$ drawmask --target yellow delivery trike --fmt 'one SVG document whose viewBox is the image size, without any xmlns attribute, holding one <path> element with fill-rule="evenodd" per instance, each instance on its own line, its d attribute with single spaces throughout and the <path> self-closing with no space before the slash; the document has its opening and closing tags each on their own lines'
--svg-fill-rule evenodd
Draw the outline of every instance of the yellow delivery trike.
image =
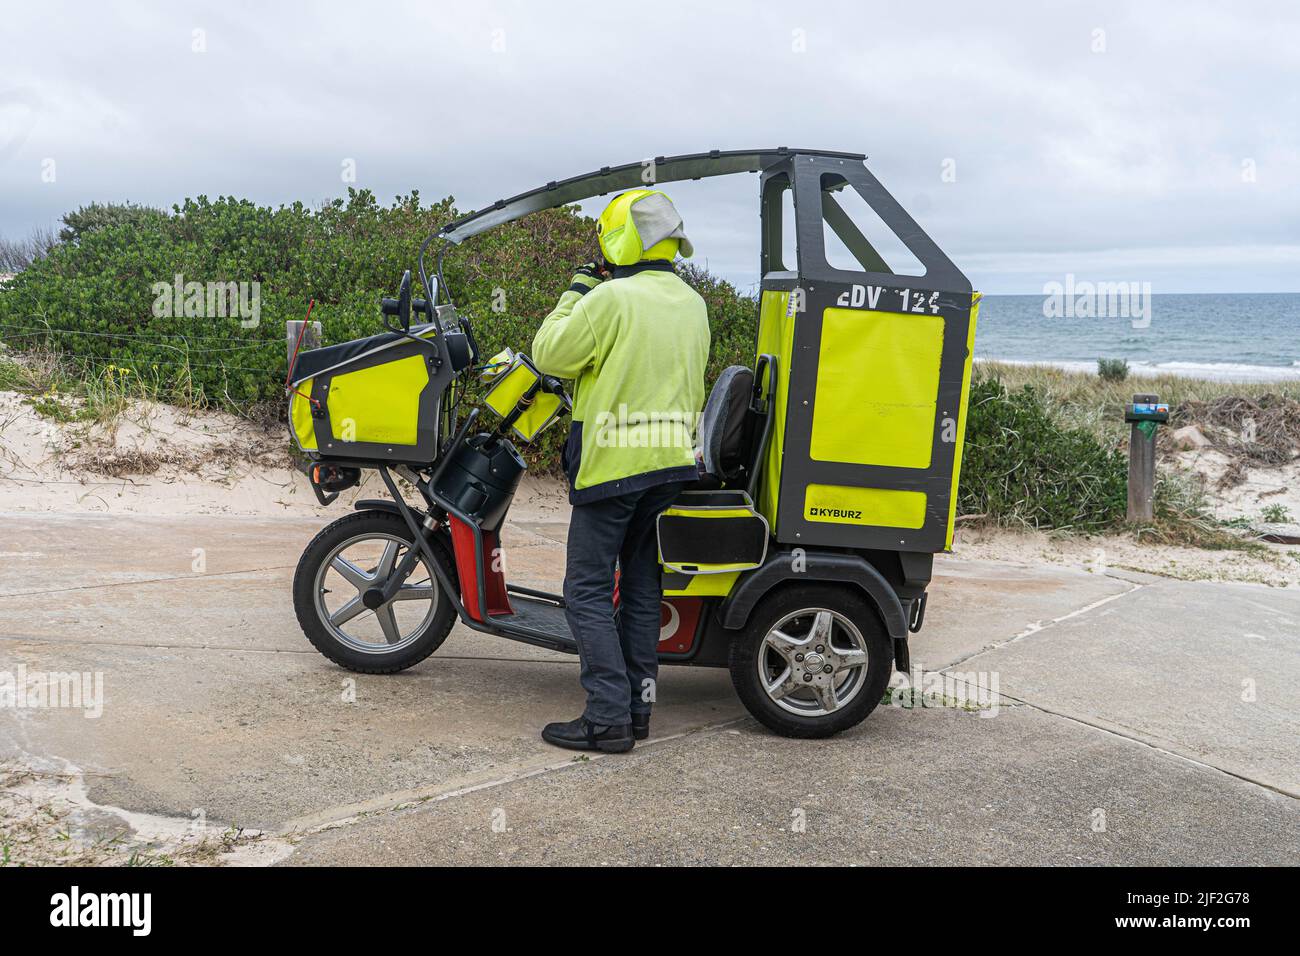
<svg viewBox="0 0 1300 956">
<path fill-rule="evenodd" d="M 766 727 L 791 737 L 825 737 L 858 724 L 880 703 L 893 668 L 908 669 L 908 639 L 922 627 L 934 554 L 951 546 L 978 299 L 967 279 L 874 177 L 860 154 L 783 148 L 656 157 L 652 167 L 655 184 L 731 174 L 757 173 L 761 229 L 761 280 L 753 365 L 726 369 L 711 390 L 697 433 L 701 479 L 657 519 L 664 592 L 659 656 L 664 664 L 727 667 L 743 704 Z M 561 596 L 510 583 L 501 570 L 502 528 L 526 464 L 517 449 L 566 413 L 570 404 L 562 383 L 538 373 L 524 354 L 480 357 L 470 317 L 457 311 L 440 273 L 428 274 L 424 255 L 432 242 L 458 244 L 530 213 L 646 185 L 647 163 L 637 162 L 551 183 L 458 219 L 431 236 L 419 250 L 424 298 L 413 298 L 409 271 L 396 298 L 381 303 L 388 332 L 301 353 L 291 373 L 290 423 L 318 497 L 327 504 L 369 469 L 378 470 L 391 499 L 365 500 L 314 538 L 300 560 L 294 582 L 296 614 L 310 642 L 331 660 L 353 671 L 388 674 L 412 666 L 439 648 L 457 619 L 472 630 L 576 654 Z M 481 404 L 463 400 L 474 376 L 491 380 Z M 399 477 L 413 490 L 411 502 L 399 490 Z"/>
</svg>

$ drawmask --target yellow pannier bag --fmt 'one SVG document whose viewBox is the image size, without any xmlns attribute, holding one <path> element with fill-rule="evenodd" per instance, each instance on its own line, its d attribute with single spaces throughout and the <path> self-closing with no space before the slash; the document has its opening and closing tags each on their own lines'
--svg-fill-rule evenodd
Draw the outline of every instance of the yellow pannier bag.
<svg viewBox="0 0 1300 956">
<path fill-rule="evenodd" d="M 513 354 L 507 349 L 493 358 L 488 365 L 500 366 L 499 370 L 491 380 L 493 384 L 484 399 L 484 404 L 505 419 L 518 412 L 511 425 L 514 434 L 526 443 L 530 443 L 564 411 L 564 402 L 560 396 L 541 390 L 541 375 L 526 356 Z"/>
<path fill-rule="evenodd" d="M 416 463 L 431 462 L 436 452 L 438 418 L 443 388 L 450 371 L 439 350 L 402 334 L 387 333 L 301 353 L 295 366 L 289 414 L 291 432 L 299 447 L 320 457 Z M 412 328 L 412 335 L 436 343 L 437 328 L 432 325 Z"/>
</svg>

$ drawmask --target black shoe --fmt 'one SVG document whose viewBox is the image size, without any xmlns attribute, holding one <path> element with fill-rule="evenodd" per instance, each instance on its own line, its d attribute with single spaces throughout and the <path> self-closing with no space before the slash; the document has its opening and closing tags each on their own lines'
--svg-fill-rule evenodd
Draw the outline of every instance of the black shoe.
<svg viewBox="0 0 1300 956">
<path fill-rule="evenodd" d="M 631 724 L 633 735 L 636 740 L 643 740 L 647 739 L 649 735 L 650 719 L 650 713 L 634 713 L 631 714 Z"/>
<path fill-rule="evenodd" d="M 544 740 L 554 745 L 575 750 L 594 750 L 613 753 L 627 752 L 633 748 L 635 741 L 631 724 L 610 726 L 590 723 L 584 716 L 572 721 L 551 723 L 545 726 L 541 735 Z"/>
</svg>

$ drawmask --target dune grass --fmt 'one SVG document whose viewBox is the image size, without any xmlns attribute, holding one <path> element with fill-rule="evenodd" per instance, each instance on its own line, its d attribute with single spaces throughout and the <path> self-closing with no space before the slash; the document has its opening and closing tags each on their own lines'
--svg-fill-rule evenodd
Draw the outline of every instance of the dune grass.
<svg viewBox="0 0 1300 956">
<path fill-rule="evenodd" d="M 196 394 L 186 369 L 164 376 L 155 368 L 142 373 L 112 364 L 102 364 L 78 359 L 52 348 L 38 346 L 17 354 L 0 352 L 0 390 L 18 392 L 27 404 L 44 417 L 62 424 L 78 422 L 103 426 L 111 432 L 122 417 L 134 404 L 145 402 L 166 403 L 193 410 L 204 403 Z"/>
<path fill-rule="evenodd" d="M 1119 471 L 1125 471 L 1130 426 L 1123 421 L 1124 407 L 1138 393 L 1154 394 L 1171 405 L 1171 425 L 1162 429 L 1159 447 L 1163 460 L 1157 472 L 1155 521 L 1134 531 L 1136 538 L 1153 543 L 1190 545 L 1210 549 L 1256 549 L 1262 546 L 1239 533 L 1244 529 L 1211 517 L 1204 480 L 1172 463 L 1174 426 L 1196 423 L 1214 447 L 1241 465 L 1275 465 L 1291 459 L 1300 445 L 1300 382 L 1233 383 L 1168 375 L 1112 381 L 1098 375 L 1043 366 L 979 362 L 976 367 L 974 396 L 997 382 L 1008 396 L 1036 406 L 1053 427 L 1048 427 L 1032 413 L 1007 411 L 1005 400 L 972 409 L 971 425 L 977 436 L 984 425 L 994 425 L 989 461 L 982 467 L 978 438 L 973 454 L 969 445 L 962 479 L 964 504 L 981 504 L 979 511 L 998 524 L 1021 524 L 1068 533 L 1122 528 L 1126 494 Z M 999 433 L 1006 448 L 1018 447 L 1024 457 L 1009 471 L 1004 456 L 996 454 Z M 1248 431 L 1242 427 L 1246 418 L 1254 420 Z M 1096 444 L 1093 452 L 1083 434 Z"/>
<path fill-rule="evenodd" d="M 1133 376 L 1123 381 L 1107 381 L 1096 374 L 1064 370 L 1044 365 L 1026 365 L 981 361 L 976 363 L 976 377 L 996 377 L 1012 391 L 1026 385 L 1032 385 L 1054 418 L 1065 427 L 1087 429 L 1108 445 L 1117 447 L 1127 440 L 1129 427 L 1123 420 L 1124 405 L 1137 393 L 1156 394 L 1160 401 L 1176 406 L 1190 402 L 1208 402 L 1231 397 L 1258 400 L 1267 396 L 1278 396 L 1300 401 L 1300 381 L 1242 383 L 1180 377 L 1175 375 Z"/>
</svg>

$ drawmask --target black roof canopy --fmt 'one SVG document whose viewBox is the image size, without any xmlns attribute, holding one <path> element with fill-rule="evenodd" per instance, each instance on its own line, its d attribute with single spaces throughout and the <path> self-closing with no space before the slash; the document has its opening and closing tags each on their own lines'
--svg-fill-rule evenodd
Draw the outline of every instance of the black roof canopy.
<svg viewBox="0 0 1300 956">
<path fill-rule="evenodd" d="M 544 186 L 501 200 L 483 209 L 466 215 L 442 227 L 438 236 L 456 243 L 534 212 L 583 201 L 594 196 L 650 185 L 746 172 L 758 172 L 773 164 L 797 155 L 811 155 L 862 162 L 867 157 L 860 153 L 778 147 L 774 149 L 737 150 L 713 150 L 708 152 L 665 157 L 608 167 L 587 174 L 548 183 Z M 653 162 L 653 180 L 647 181 L 643 176 L 649 162 Z"/>
</svg>

